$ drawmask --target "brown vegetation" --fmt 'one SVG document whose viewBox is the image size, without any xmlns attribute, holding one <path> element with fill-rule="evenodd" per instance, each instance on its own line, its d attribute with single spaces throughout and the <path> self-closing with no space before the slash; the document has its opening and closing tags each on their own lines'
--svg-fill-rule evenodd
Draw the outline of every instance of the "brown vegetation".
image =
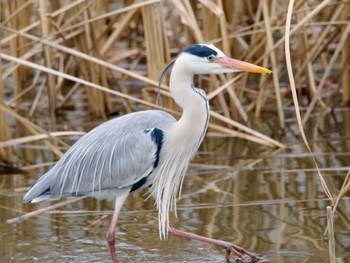
<svg viewBox="0 0 350 263">
<path fill-rule="evenodd" d="M 194 42 L 211 42 L 223 49 L 227 55 L 272 68 L 274 72 L 272 76 L 257 75 L 219 76 L 202 77 L 199 84 L 206 89 L 213 109 L 211 130 L 231 136 L 236 136 L 274 147 L 281 147 L 281 144 L 239 123 L 248 123 L 251 111 L 258 117 L 264 108 L 274 109 L 278 112 L 280 127 L 284 127 L 284 109 L 291 99 L 287 78 L 283 43 L 285 39 L 284 27 L 288 2 L 266 1 L 155 1 L 129 1 L 112 3 L 104 1 L 24 1 L 3 1 L 1 8 L 1 48 L 2 70 L 1 94 L 7 94 L 5 99 L 0 98 L 1 110 L 1 142 L 10 139 L 10 128 L 4 116 L 5 112 L 18 120 L 32 135 L 43 134 L 56 130 L 56 113 L 66 106 L 77 107 L 74 96 L 82 90 L 86 93 L 89 111 L 105 120 L 110 112 L 125 113 L 140 109 L 154 107 L 157 81 L 163 68 L 186 46 Z M 304 124 L 317 106 L 324 108 L 338 106 L 342 100 L 348 105 L 350 85 L 347 79 L 349 74 L 348 43 L 349 25 L 346 20 L 349 8 L 347 3 L 327 1 L 297 1 L 294 6 L 290 35 L 291 54 L 300 104 L 307 109 L 303 117 Z M 42 130 L 33 123 L 31 117 L 39 110 L 47 111 L 48 123 Z M 59 156 L 59 139 L 42 140 Z M 1 147 L 2 160 L 11 161 L 8 147 Z M 173 111 L 177 109 L 170 98 L 165 104 L 167 109 Z M 169 96 L 164 81 L 162 95 Z M 16 113 L 24 117 L 25 121 L 16 117 Z"/>
</svg>

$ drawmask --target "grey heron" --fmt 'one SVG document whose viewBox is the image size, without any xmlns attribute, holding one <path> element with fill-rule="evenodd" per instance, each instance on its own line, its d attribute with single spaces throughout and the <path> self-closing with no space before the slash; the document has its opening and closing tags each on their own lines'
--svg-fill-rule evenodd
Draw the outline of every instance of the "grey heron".
<svg viewBox="0 0 350 263">
<path fill-rule="evenodd" d="M 208 126 L 210 112 L 209 103 L 205 92 L 192 84 L 194 74 L 218 74 L 244 71 L 259 73 L 270 73 L 270 70 L 245 62 L 226 57 L 222 51 L 211 44 L 194 44 L 185 49 L 166 69 L 163 73 L 161 79 L 169 68 L 173 66 L 170 78 L 170 91 L 174 100 L 182 109 L 182 115 L 178 121 L 171 115 L 161 110 L 148 110 L 131 113 L 108 121 L 93 129 L 73 144 L 51 170 L 39 178 L 23 198 L 23 202 L 39 202 L 45 199 L 87 195 L 98 198 L 115 200 L 115 208 L 106 239 L 113 263 L 117 262 L 115 251 L 115 229 L 120 211 L 126 199 L 130 193 L 144 187 L 149 186 L 149 192 L 155 199 L 158 210 L 159 232 L 161 238 L 166 238 L 168 233 L 222 246 L 229 252 L 234 252 L 238 254 L 247 254 L 255 258 L 256 255 L 228 242 L 215 240 L 178 230 L 170 226 L 169 219 L 169 211 L 176 209 L 176 201 L 177 195 L 181 188 L 185 173 L 204 137 Z"/>
</svg>

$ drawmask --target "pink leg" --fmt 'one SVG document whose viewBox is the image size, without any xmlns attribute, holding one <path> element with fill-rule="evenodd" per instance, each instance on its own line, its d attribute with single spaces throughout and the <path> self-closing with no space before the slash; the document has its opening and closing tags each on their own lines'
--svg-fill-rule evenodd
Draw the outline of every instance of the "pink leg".
<svg viewBox="0 0 350 263">
<path fill-rule="evenodd" d="M 108 248 L 111 255 L 112 261 L 113 263 L 117 263 L 118 262 L 115 251 L 115 227 L 118 219 L 119 213 L 120 212 L 115 210 L 113 214 L 113 217 L 108 231 L 106 237 Z"/>
<path fill-rule="evenodd" d="M 115 205 L 115 209 L 113 215 L 112 220 L 110 224 L 109 229 L 106 236 L 107 243 L 110 254 L 111 255 L 112 263 L 118 263 L 118 260 L 116 256 L 115 247 L 115 229 L 116 225 L 119 215 L 121 209 L 125 201 L 129 194 L 129 190 L 127 188 L 125 191 L 121 192 L 117 195 Z"/>
<path fill-rule="evenodd" d="M 230 255 L 233 253 L 241 257 L 246 256 L 248 256 L 256 260 L 262 259 L 262 257 L 257 255 L 229 242 L 223 241 L 205 237 L 191 233 L 179 230 L 173 227 L 169 226 L 168 227 L 168 231 L 175 236 L 183 237 L 203 242 L 222 247 L 226 250 L 227 254 L 226 255 L 226 259 L 229 259 Z"/>
</svg>

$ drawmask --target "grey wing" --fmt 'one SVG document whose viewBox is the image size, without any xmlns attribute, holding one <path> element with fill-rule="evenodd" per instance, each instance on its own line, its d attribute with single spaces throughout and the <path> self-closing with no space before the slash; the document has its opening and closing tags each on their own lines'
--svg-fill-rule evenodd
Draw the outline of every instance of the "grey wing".
<svg viewBox="0 0 350 263">
<path fill-rule="evenodd" d="M 23 201 L 28 202 L 34 199 L 41 200 L 53 197 L 57 197 L 98 194 L 104 191 L 112 191 L 127 187 L 131 188 L 150 174 L 157 164 L 164 136 L 163 130 L 176 121 L 172 116 L 164 112 L 158 111 L 144 111 L 125 115 L 125 116 L 111 120 L 97 127 L 84 136 L 73 145 L 64 155 L 51 170 L 38 180 L 38 181 L 26 195 Z"/>
</svg>

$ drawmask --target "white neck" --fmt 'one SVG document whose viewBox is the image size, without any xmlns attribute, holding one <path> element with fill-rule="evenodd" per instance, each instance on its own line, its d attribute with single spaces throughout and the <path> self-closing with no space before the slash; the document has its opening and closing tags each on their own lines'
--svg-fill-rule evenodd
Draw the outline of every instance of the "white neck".
<svg viewBox="0 0 350 263">
<path fill-rule="evenodd" d="M 183 113 L 180 119 L 169 127 L 165 134 L 168 137 L 164 140 L 163 153 L 161 156 L 161 164 L 154 176 L 151 192 L 155 196 L 157 205 L 159 210 L 159 230 L 160 236 L 167 237 L 167 226 L 169 223 L 169 211 L 176 208 L 176 198 L 179 192 L 180 196 L 182 183 L 190 161 L 194 156 L 205 134 L 207 128 L 209 117 L 209 106 L 208 101 L 204 92 L 192 86 L 193 74 L 193 70 L 187 69 L 186 56 L 179 56 L 173 67 L 170 79 L 170 90 L 175 102 L 182 108 Z"/>
<path fill-rule="evenodd" d="M 182 116 L 174 126 L 175 131 L 181 136 L 181 140 L 187 142 L 191 141 L 199 145 L 202 140 L 207 128 L 209 116 L 209 106 L 207 98 L 203 91 L 193 87 L 193 74 L 186 70 L 186 65 L 184 65 L 186 61 L 182 61 L 180 56 L 173 67 L 170 79 L 170 91 L 176 103 L 182 108 L 183 112 Z"/>
</svg>

